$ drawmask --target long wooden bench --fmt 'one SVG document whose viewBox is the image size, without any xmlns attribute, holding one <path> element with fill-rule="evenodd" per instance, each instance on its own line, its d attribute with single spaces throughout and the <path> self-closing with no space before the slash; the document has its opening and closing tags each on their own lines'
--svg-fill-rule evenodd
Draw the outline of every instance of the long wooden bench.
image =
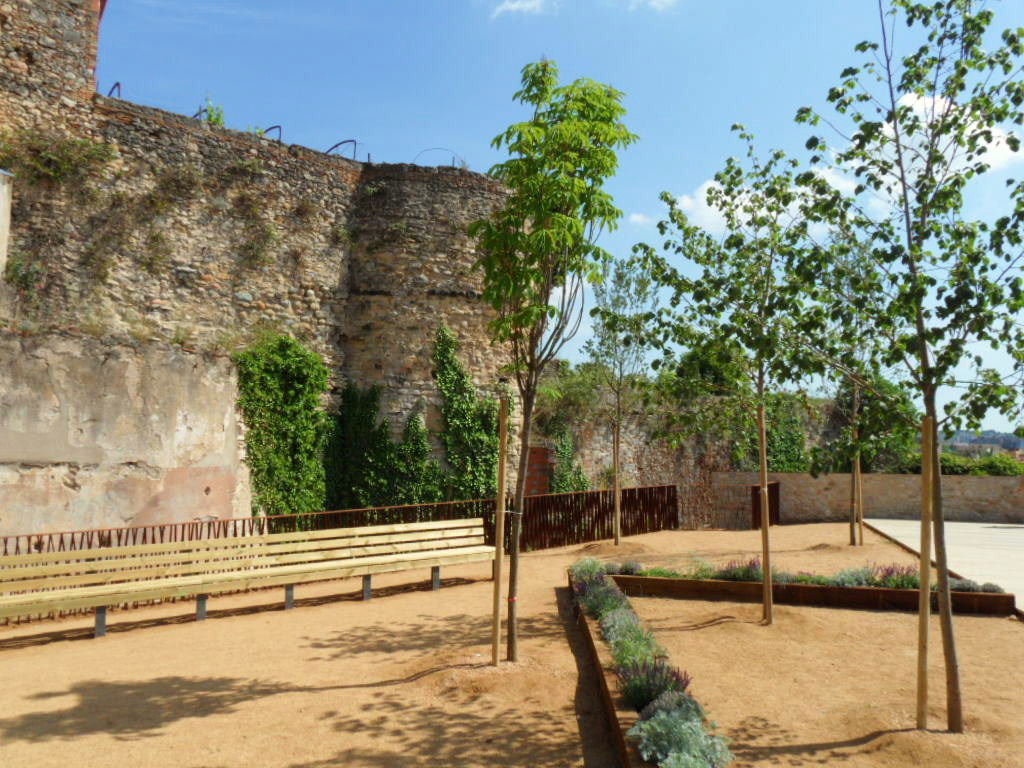
<svg viewBox="0 0 1024 768">
<path fill-rule="evenodd" d="M 296 584 L 363 576 L 363 599 L 370 599 L 373 574 L 431 567 L 433 589 L 440 588 L 440 566 L 494 560 L 494 547 L 484 545 L 483 519 L 470 519 L 282 533 L 257 536 L 27 554 L 0 557 L 0 618 L 25 617 L 70 610 L 96 608 L 95 636 L 105 635 L 107 607 L 144 601 L 196 597 L 196 619 L 205 619 L 208 595 L 265 587 L 285 586 L 285 608 L 292 608 Z"/>
</svg>

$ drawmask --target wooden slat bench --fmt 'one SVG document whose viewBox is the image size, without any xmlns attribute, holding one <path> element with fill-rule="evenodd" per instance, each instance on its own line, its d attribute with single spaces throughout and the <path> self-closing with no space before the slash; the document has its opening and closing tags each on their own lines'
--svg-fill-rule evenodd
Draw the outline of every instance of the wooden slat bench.
<svg viewBox="0 0 1024 768">
<path fill-rule="evenodd" d="M 484 545 L 483 519 L 470 519 L 295 532 L 246 537 L 212 539 L 59 552 L 35 553 L 0 557 L 0 618 L 26 617 L 60 611 L 96 608 L 95 636 L 105 635 L 107 607 L 144 601 L 193 597 L 197 598 L 197 620 L 205 618 L 208 595 L 274 586 L 285 586 L 285 608 L 292 608 L 295 584 L 363 576 L 363 599 L 370 599 L 372 574 L 431 567 L 433 589 L 440 588 L 440 566 L 494 560 L 494 547 Z"/>
</svg>

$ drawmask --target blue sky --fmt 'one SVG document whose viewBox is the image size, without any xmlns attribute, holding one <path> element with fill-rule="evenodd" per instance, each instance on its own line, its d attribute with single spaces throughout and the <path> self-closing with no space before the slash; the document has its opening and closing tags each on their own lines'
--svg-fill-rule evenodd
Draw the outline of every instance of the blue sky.
<svg viewBox="0 0 1024 768">
<path fill-rule="evenodd" d="M 729 127 L 739 121 L 757 134 L 759 146 L 800 151 L 809 131 L 791 120 L 801 104 L 820 105 L 841 69 L 860 60 L 851 50 L 859 40 L 876 37 L 877 11 L 874 0 L 314 0 L 110 0 L 102 29 L 98 78 L 101 93 L 120 80 L 126 99 L 192 115 L 208 95 L 224 108 L 229 126 L 242 129 L 283 124 L 285 141 L 323 150 L 343 139 L 357 138 L 359 160 L 445 164 L 456 154 L 474 170 L 485 171 L 499 158 L 488 145 L 495 134 L 524 114 L 512 100 L 523 64 L 545 56 L 558 62 L 564 80 L 584 76 L 610 83 L 626 93 L 627 123 L 641 140 L 622 155 L 619 175 L 608 186 L 626 215 L 619 230 L 602 241 L 611 252 L 625 255 L 636 241 L 657 237 L 652 223 L 663 211 L 657 195 L 663 190 L 692 197 L 739 147 Z M 998 27 L 1024 25 L 1024 2 L 994 2 Z M 977 205 L 984 205 L 999 185 L 980 192 Z M 985 426 L 1005 429 L 1006 419 L 991 417 Z"/>
</svg>

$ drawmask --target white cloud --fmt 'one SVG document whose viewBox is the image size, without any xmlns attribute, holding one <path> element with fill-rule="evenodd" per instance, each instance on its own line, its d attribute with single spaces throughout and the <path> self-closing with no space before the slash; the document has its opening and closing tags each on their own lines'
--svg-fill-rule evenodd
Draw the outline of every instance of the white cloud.
<svg viewBox="0 0 1024 768">
<path fill-rule="evenodd" d="M 1008 132 L 996 126 L 991 129 L 992 140 L 987 143 L 987 151 L 981 155 L 979 159 L 989 165 L 992 171 L 1001 170 L 1024 159 L 1024 153 L 1012 150 L 1007 142 Z M 923 97 L 916 94 L 905 94 L 899 98 L 899 104 L 909 106 L 924 121 L 929 121 L 949 108 L 950 101 L 941 96 L 930 98 Z M 888 124 L 885 128 L 887 135 L 892 135 L 892 126 Z M 921 147 L 922 155 L 925 150 Z"/>
<path fill-rule="evenodd" d="M 644 226 L 649 225 L 653 220 L 649 215 L 637 212 L 629 214 L 628 221 L 633 224 Z"/>
<path fill-rule="evenodd" d="M 492 12 L 492 18 L 507 13 L 514 13 L 537 14 L 541 13 L 548 9 L 550 5 L 549 0 L 503 0 Z"/>
<path fill-rule="evenodd" d="M 647 7 L 658 12 L 663 12 L 673 7 L 677 4 L 678 0 L 631 0 L 630 5 L 630 10 Z"/>
<path fill-rule="evenodd" d="M 692 194 L 684 194 L 677 197 L 677 207 L 686 214 L 687 218 L 694 224 L 713 234 L 722 234 L 725 230 L 725 220 L 721 213 L 707 202 L 707 195 L 709 190 L 718 186 L 714 180 L 710 179 L 703 182 Z"/>
</svg>

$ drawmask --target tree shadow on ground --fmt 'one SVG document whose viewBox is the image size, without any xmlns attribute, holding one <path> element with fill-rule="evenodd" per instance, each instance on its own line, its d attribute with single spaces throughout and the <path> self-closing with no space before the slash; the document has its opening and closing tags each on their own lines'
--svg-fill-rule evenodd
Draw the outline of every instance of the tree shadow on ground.
<svg viewBox="0 0 1024 768">
<path fill-rule="evenodd" d="M 54 630 L 33 634 L 19 635 L 0 639 L 0 651 L 44 645 L 54 642 L 93 639 L 93 628 L 89 626 Z M 114 622 L 107 625 L 108 634 L 126 632 L 159 626 L 190 623 L 196 620 L 192 601 L 182 600 L 181 605 L 190 612 L 175 616 L 154 617 Z M 217 596 L 211 596 L 206 620 L 264 613 L 284 610 L 283 600 L 278 599 L 273 602 L 219 609 L 215 608 Z M 294 599 L 295 608 L 327 605 L 342 602 L 362 602 L 362 590 L 358 591 Z M 415 592 L 432 591 L 431 581 L 373 588 L 374 599 Z M 457 577 L 441 580 L 442 588 L 461 586 L 489 580 Z M 108 620 L 123 615 L 123 611 L 110 610 Z M 281 593 L 280 586 L 264 590 L 268 595 Z M 302 589 L 300 584 L 295 591 Z"/>
<path fill-rule="evenodd" d="M 577 684 L 574 698 L 575 708 L 586 768 L 615 768 L 618 764 L 609 731 L 610 727 L 604 712 L 597 673 L 591 660 L 584 638 L 577 622 L 573 596 L 568 587 L 560 587 L 555 589 L 559 617 L 562 623 L 565 635 L 576 662 L 577 672 Z"/>
<path fill-rule="evenodd" d="M 470 711 L 463 707 L 454 712 L 442 702 L 436 704 L 425 701 L 410 702 L 399 693 L 377 692 L 356 716 L 343 716 L 329 712 L 323 717 L 332 719 L 332 728 L 340 734 L 359 733 L 364 741 L 375 742 L 373 746 L 353 746 L 340 751 L 330 759 L 296 763 L 289 768 L 327 768 L 331 766 L 378 766 L 382 768 L 406 768 L 410 765 L 467 766 L 530 766 L 534 768 L 563 768 L 578 761 L 579 746 L 567 733 L 566 728 L 542 702 L 513 707 L 498 706 L 486 699 L 477 700 Z M 444 688 L 441 698 L 465 698 L 466 692 Z"/>
<path fill-rule="evenodd" d="M 759 618 L 744 618 L 729 614 L 725 614 L 696 622 L 677 624 L 675 619 L 666 617 L 662 618 L 644 618 L 644 623 L 653 630 L 661 629 L 665 631 L 677 631 L 684 632 L 697 631 L 731 623 L 736 623 L 758 625 L 763 625 L 763 620 Z"/>
<path fill-rule="evenodd" d="M 213 714 L 232 711 L 239 705 L 254 699 L 288 692 L 294 689 L 279 683 L 230 677 L 198 678 L 171 676 L 136 682 L 112 682 L 93 680 L 76 683 L 67 690 L 37 693 L 28 698 L 43 701 L 71 696 L 78 698 L 72 705 L 60 710 L 47 709 L 0 720 L 0 743 L 14 741 L 40 742 L 103 733 L 120 740 L 133 740 L 156 736 L 163 726 L 185 718 L 201 718 Z"/>
<path fill-rule="evenodd" d="M 402 622 L 378 622 L 336 630 L 323 637 L 304 637 L 307 648 L 322 652 L 320 656 L 312 656 L 310 660 L 332 661 L 367 654 L 409 653 L 434 654 L 440 649 L 459 649 L 476 646 L 490 646 L 492 621 L 491 616 L 462 614 L 442 617 L 429 614 L 421 614 Z M 520 617 L 518 622 L 520 638 L 524 640 L 561 635 L 562 630 L 557 621 L 545 616 Z"/>
<path fill-rule="evenodd" d="M 94 680 L 76 683 L 66 690 L 42 692 L 29 696 L 29 700 L 45 701 L 74 696 L 78 701 L 63 709 L 29 713 L 6 719 L 0 718 L 0 743 L 14 741 L 40 742 L 103 733 L 120 740 L 134 740 L 157 736 L 161 728 L 179 720 L 232 712 L 239 705 L 270 696 L 297 693 L 323 693 L 342 690 L 386 688 L 412 683 L 432 675 L 456 669 L 481 669 L 484 664 L 448 664 L 425 669 L 403 677 L 360 683 L 317 687 L 288 685 L 284 683 L 229 677 L 194 677 L 168 676 L 140 682 L 113 682 Z"/>
<path fill-rule="evenodd" d="M 852 738 L 818 742 L 794 743 L 794 734 L 779 725 L 763 717 L 749 716 L 725 733 L 730 742 L 730 748 L 736 759 L 737 768 L 754 763 L 794 767 L 821 765 L 830 766 L 882 751 L 887 746 L 879 740 L 888 735 L 911 731 L 912 729 L 885 729 L 877 730 Z"/>
</svg>

